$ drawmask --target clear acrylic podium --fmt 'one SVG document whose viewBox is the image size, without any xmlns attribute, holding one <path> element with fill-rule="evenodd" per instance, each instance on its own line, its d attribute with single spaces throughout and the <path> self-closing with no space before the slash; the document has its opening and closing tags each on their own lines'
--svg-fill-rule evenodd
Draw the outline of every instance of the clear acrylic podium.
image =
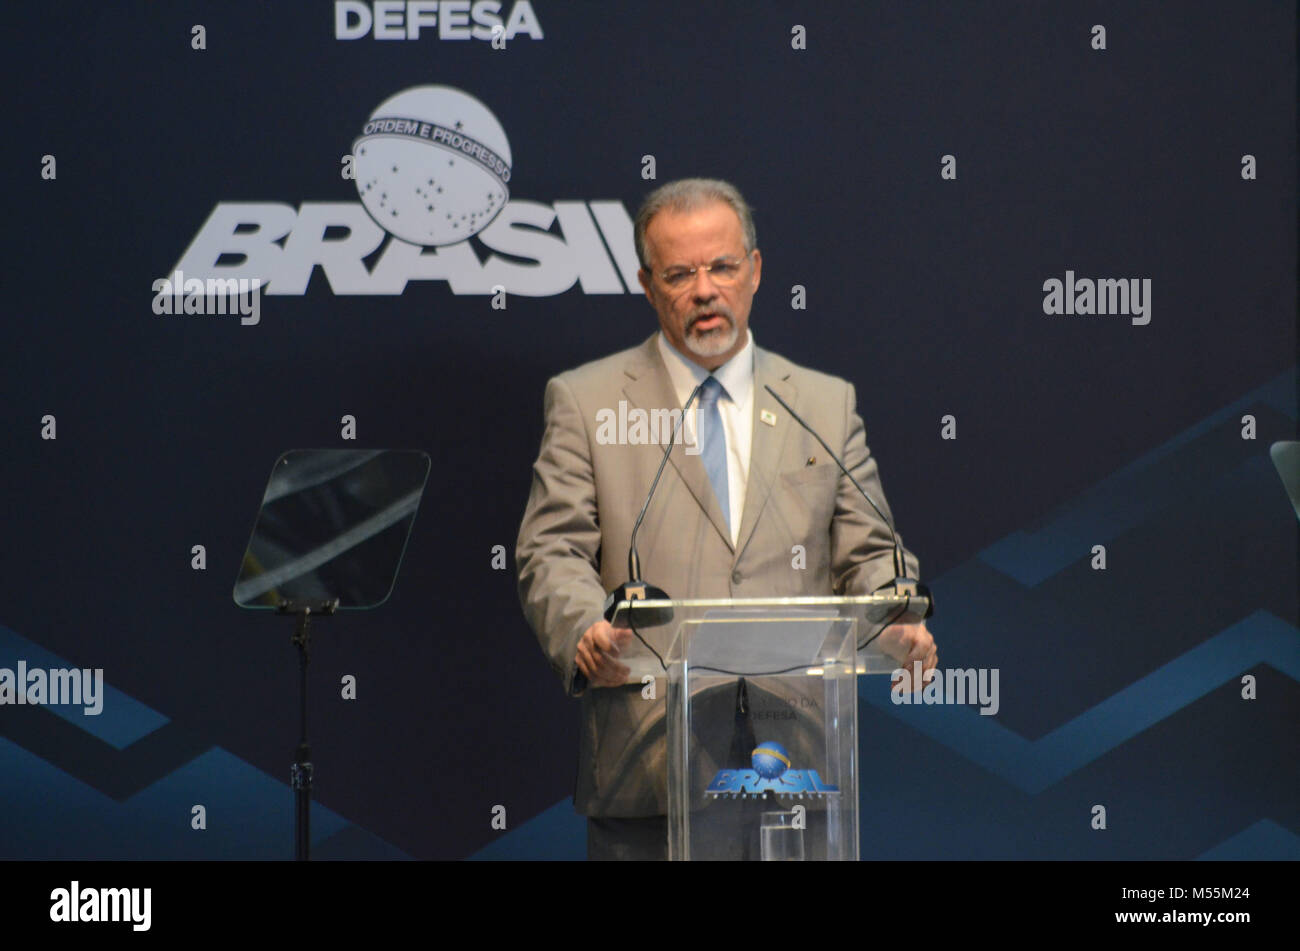
<svg viewBox="0 0 1300 951">
<path fill-rule="evenodd" d="M 892 672 L 899 664 L 870 643 L 877 632 L 906 613 L 909 599 L 890 594 L 852 597 L 622 601 L 615 607 L 614 626 L 631 628 L 646 644 L 634 638 L 619 659 L 630 667 L 629 684 L 666 679 L 669 855 L 672 860 L 857 860 L 858 852 L 857 675 Z"/>
</svg>

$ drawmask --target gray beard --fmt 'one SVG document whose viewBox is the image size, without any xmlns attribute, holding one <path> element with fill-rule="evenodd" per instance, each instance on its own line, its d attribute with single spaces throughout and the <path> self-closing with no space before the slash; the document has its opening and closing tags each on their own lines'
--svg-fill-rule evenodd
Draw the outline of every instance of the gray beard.
<svg viewBox="0 0 1300 951">
<path fill-rule="evenodd" d="M 703 357 L 713 357 L 728 352 L 735 344 L 738 338 L 738 329 L 733 322 L 728 324 L 728 330 L 713 331 L 706 334 L 691 331 L 685 338 L 686 348 L 696 355 Z"/>
</svg>

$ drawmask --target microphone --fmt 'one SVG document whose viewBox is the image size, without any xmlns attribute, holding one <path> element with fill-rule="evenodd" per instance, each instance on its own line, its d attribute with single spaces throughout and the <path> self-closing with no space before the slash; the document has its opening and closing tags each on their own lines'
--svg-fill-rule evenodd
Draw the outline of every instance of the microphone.
<svg viewBox="0 0 1300 951">
<path fill-rule="evenodd" d="M 680 416 L 676 421 L 654 479 L 632 530 L 628 556 L 628 574 L 630 580 L 614 589 L 607 598 L 604 607 L 604 619 L 612 623 L 618 604 L 623 601 L 652 600 L 669 600 L 669 595 L 661 589 L 641 579 L 639 557 L 636 546 L 637 535 L 676 441 L 678 433 L 692 404 L 703 386 L 702 382 L 691 391 Z M 670 607 L 636 610 L 636 624 L 645 627 L 661 626 L 671 621 L 673 614 Z"/>
<path fill-rule="evenodd" d="M 927 586 L 914 579 L 906 577 L 906 570 L 902 547 L 891 520 L 856 480 L 841 460 L 820 435 L 807 424 L 769 385 L 765 384 L 765 388 L 802 428 L 813 436 L 885 523 L 889 529 L 893 541 L 895 577 L 892 583 L 894 594 L 909 599 L 900 615 L 910 612 L 914 600 L 918 609 L 924 607 L 923 619 L 931 616 L 934 612 L 933 598 Z"/>
</svg>

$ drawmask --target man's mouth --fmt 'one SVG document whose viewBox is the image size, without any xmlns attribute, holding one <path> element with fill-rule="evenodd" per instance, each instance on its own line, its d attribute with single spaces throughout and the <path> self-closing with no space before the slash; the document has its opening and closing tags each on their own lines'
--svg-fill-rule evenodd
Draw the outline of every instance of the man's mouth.
<svg viewBox="0 0 1300 951">
<path fill-rule="evenodd" d="M 691 332 L 709 332 L 725 328 L 730 324 L 728 318 L 718 313 L 707 313 L 692 320 L 690 327 Z"/>
</svg>

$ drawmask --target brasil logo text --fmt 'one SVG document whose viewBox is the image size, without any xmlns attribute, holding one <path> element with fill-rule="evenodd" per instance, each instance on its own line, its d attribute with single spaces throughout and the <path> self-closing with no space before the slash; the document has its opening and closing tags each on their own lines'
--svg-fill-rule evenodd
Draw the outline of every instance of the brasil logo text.
<svg viewBox="0 0 1300 951">
<path fill-rule="evenodd" d="M 807 797 L 823 797 L 840 794 L 838 787 L 823 781 L 815 770 L 791 770 L 789 754 L 781 744 L 773 742 L 759 743 L 751 755 L 752 769 L 724 769 L 719 771 L 706 789 L 706 796 L 710 798 L 761 798 L 770 793 L 776 796 Z"/>
</svg>

